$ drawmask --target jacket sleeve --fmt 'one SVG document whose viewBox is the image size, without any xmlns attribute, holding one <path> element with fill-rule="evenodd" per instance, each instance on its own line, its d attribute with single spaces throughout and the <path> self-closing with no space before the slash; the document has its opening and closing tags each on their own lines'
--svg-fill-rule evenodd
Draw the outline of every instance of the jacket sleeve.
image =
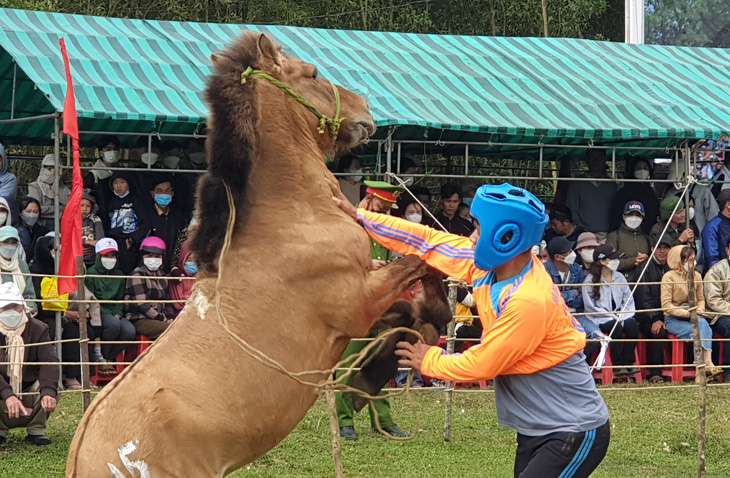
<svg viewBox="0 0 730 478">
<path fill-rule="evenodd" d="M 670 283 L 674 280 L 675 274 L 671 274 L 667 273 L 662 279 L 661 288 L 661 305 L 664 310 L 664 316 L 673 316 L 678 318 L 687 319 L 689 318 L 689 312 L 684 308 L 675 306 L 672 300 L 673 296 L 673 291 L 674 285 Z"/>
<path fill-rule="evenodd" d="M 461 354 L 446 354 L 444 350 L 438 347 L 432 347 L 425 356 L 421 368 L 422 374 L 446 380 L 463 381 L 480 381 L 492 379 L 525 357 L 533 353 L 544 339 L 546 333 L 545 306 L 538 301 L 530 301 L 513 298 L 508 300 L 504 310 L 492 327 L 484 335 L 480 343 Z"/>
<path fill-rule="evenodd" d="M 618 271 L 624 271 L 635 267 L 635 262 L 636 256 L 625 256 L 619 258 L 619 264 Z M 618 249 L 618 231 L 614 231 L 609 233 L 606 240 L 606 244 L 611 245 L 616 251 L 621 252 L 625 252 Z"/>
<path fill-rule="evenodd" d="M 361 209 L 358 209 L 358 219 L 363 225 L 368 234 L 374 239 L 390 250 L 406 255 L 416 255 L 430 265 L 444 273 L 469 283 L 484 275 L 484 271 L 480 271 L 474 264 L 474 252 L 469 238 L 437 231 L 429 227 L 402 219 Z"/>
<path fill-rule="evenodd" d="M 706 305 L 705 301 L 703 284 L 701 275 L 697 272 L 695 272 L 695 279 L 694 277 L 695 285 L 695 298 L 697 306 L 697 312 L 704 312 L 706 309 Z"/>
<path fill-rule="evenodd" d="M 706 224 L 701 234 L 702 244 L 704 250 L 706 266 L 708 268 L 712 267 L 715 264 L 721 259 L 719 242 L 717 238 L 719 223 L 711 221 Z"/>
<path fill-rule="evenodd" d="M 716 282 L 723 280 L 719 269 L 720 265 L 709 270 L 705 278 L 704 293 L 707 308 L 712 311 L 724 314 L 725 315 L 730 315 L 730 302 L 725 297 L 723 293 L 724 285 L 720 282 Z"/>
<path fill-rule="evenodd" d="M 578 183 L 569 183 L 569 187 L 567 189 L 566 207 L 570 209 L 573 213 L 573 224 L 576 226 L 583 226 L 580 216 L 580 207 L 579 194 L 576 194 L 575 187 L 570 187 Z"/>
<path fill-rule="evenodd" d="M 37 312 L 38 311 L 38 307 L 35 301 L 37 297 L 34 285 L 31 276 L 25 276 L 26 285 L 23 294 L 27 307 Z M 29 270 L 27 266 L 20 270 L 29 275 Z"/>
<path fill-rule="evenodd" d="M 620 314 L 620 319 L 623 321 L 634 317 L 636 309 L 634 298 L 631 292 L 631 288 L 625 283 L 621 284 L 622 296 L 621 305 L 618 310 L 620 311 L 623 310 L 623 313 Z"/>
<path fill-rule="evenodd" d="M 0 197 L 10 198 L 14 198 L 16 196 L 18 187 L 17 177 L 13 174 L 8 172 L 5 175 L 4 179 L 0 188 Z"/>
<path fill-rule="evenodd" d="M 58 371 L 58 367 L 54 365 L 40 365 L 39 377 L 40 393 L 41 396 L 50 396 L 57 397 Z M 47 363 L 58 362 L 55 346 L 51 344 L 37 346 L 37 352 L 38 361 Z M 43 323 L 43 328 L 37 343 L 50 342 L 49 330 L 47 325 Z"/>
</svg>

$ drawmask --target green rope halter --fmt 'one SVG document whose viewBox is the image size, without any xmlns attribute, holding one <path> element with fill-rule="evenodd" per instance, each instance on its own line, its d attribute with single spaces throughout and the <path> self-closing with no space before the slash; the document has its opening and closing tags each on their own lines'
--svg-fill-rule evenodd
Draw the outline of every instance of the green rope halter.
<svg viewBox="0 0 730 478">
<path fill-rule="evenodd" d="M 341 102 L 338 89 L 335 85 L 331 83 L 334 93 L 336 110 L 334 118 L 329 118 L 320 112 L 318 109 L 299 94 L 293 91 L 289 86 L 270 75 L 260 70 L 255 70 L 250 66 L 241 74 L 241 84 L 245 84 L 248 77 L 256 77 L 268 80 L 273 85 L 280 89 L 291 96 L 316 116 L 319 120 L 319 125 L 317 129 L 321 135 L 327 128 L 334 141 L 337 138 L 341 125 L 345 118 L 340 117 Z"/>
</svg>

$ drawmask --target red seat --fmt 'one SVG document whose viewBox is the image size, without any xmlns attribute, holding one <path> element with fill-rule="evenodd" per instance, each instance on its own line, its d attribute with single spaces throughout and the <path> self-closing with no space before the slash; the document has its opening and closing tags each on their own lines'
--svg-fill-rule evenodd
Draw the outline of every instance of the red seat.
<svg viewBox="0 0 730 478">
<path fill-rule="evenodd" d="M 610 343 L 605 358 L 605 362 L 601 370 L 593 369 L 592 372 L 594 379 L 599 379 L 603 385 L 612 384 L 615 377 L 615 369 L 613 366 L 610 355 Z M 641 342 L 640 341 L 635 349 L 635 367 L 639 368 L 639 372 L 632 374 L 637 383 L 642 382 L 646 373 L 646 369 L 641 367 L 645 362 L 641 355 L 642 351 L 645 355 L 645 348 L 640 348 Z M 600 351 L 600 347 L 592 356 L 590 360 L 590 364 L 592 367 L 596 360 Z"/>
<path fill-rule="evenodd" d="M 97 368 L 97 373 L 93 376 L 90 377 L 90 381 L 93 385 L 97 385 L 97 387 L 100 383 L 106 383 L 111 381 L 119 375 L 124 369 L 125 365 L 119 363 L 115 367 L 116 369 L 116 373 L 111 375 L 99 375 Z M 116 358 L 116 362 L 125 362 L 125 352 L 121 352 Z"/>
<path fill-rule="evenodd" d="M 687 351 L 685 347 L 688 344 L 692 345 L 692 339 L 679 339 L 676 335 L 668 334 L 668 338 L 671 339 L 671 355 L 669 360 L 665 359 L 665 363 L 670 363 L 672 368 L 668 371 L 672 382 L 682 382 L 685 378 L 694 379 L 695 375 L 695 367 L 685 367 L 679 366 L 686 363 Z M 664 371 L 667 372 L 666 368 Z"/>
<path fill-rule="evenodd" d="M 148 337 L 143 335 L 137 335 L 135 339 L 138 343 L 129 345 L 125 352 L 125 362 L 132 362 L 138 357 L 146 350 L 148 349 L 152 340 Z"/>
</svg>

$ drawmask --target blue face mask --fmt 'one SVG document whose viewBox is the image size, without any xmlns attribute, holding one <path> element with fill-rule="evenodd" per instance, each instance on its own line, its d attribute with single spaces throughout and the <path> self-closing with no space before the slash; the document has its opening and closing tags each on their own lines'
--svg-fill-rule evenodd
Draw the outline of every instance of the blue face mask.
<svg viewBox="0 0 730 478">
<path fill-rule="evenodd" d="M 469 206 L 471 206 L 473 201 L 473 198 L 463 198 L 462 202 L 466 205 Z"/>
<path fill-rule="evenodd" d="M 159 206 L 164 207 L 168 206 L 171 202 L 172 200 L 172 196 L 168 194 L 155 194 L 155 201 Z"/>
<path fill-rule="evenodd" d="M 198 272 L 198 267 L 196 263 L 194 262 L 185 262 L 184 264 L 184 268 L 187 273 L 191 275 L 196 275 Z"/>
<path fill-rule="evenodd" d="M 122 198 L 126 197 L 129 193 L 129 190 L 128 190 L 123 194 L 118 194 L 115 190 L 114 193 L 117 197 Z"/>
</svg>

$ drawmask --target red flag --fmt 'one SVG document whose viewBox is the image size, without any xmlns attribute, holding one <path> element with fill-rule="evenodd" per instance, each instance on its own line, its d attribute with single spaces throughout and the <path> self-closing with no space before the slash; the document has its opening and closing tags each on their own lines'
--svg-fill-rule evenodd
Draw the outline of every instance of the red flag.
<svg viewBox="0 0 730 478">
<path fill-rule="evenodd" d="M 82 234 L 82 219 L 80 207 L 83 189 L 83 182 L 80 167 L 79 132 L 73 83 L 67 51 L 64 38 L 60 38 L 60 45 L 65 68 L 67 84 L 67 91 L 63 113 L 63 133 L 70 136 L 72 140 L 73 164 L 73 177 L 71 195 L 62 217 L 61 224 L 61 253 L 59 265 L 59 276 L 76 276 L 76 256 L 83 256 L 83 250 L 81 238 Z M 77 290 L 77 280 L 72 278 L 58 278 L 58 294 L 64 294 Z"/>
</svg>

